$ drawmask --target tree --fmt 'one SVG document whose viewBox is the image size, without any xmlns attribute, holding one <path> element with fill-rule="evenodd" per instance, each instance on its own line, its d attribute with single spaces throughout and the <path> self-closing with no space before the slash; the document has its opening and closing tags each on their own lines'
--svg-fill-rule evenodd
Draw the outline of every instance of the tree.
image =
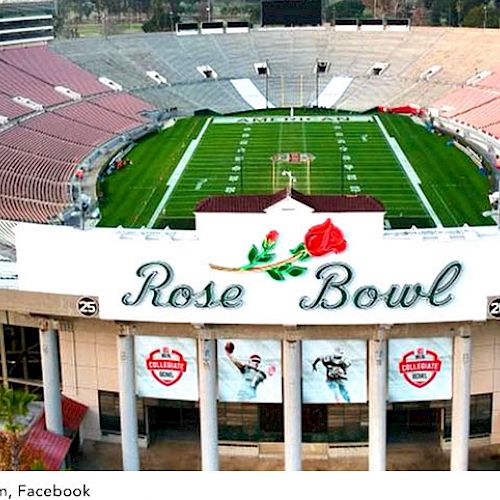
<svg viewBox="0 0 500 500">
<path fill-rule="evenodd" d="M 500 14 L 500 9 L 490 6 L 486 6 L 486 11 L 485 13 L 485 6 L 482 5 L 471 8 L 465 16 L 463 21 L 463 25 L 467 27 L 484 27 L 485 23 L 487 28 L 499 28 Z"/>
<path fill-rule="evenodd" d="M 327 21 L 331 21 L 334 19 L 341 19 L 358 18 L 362 16 L 365 7 L 361 0 L 344 0 L 328 6 L 326 10 L 326 17 Z"/>
<path fill-rule="evenodd" d="M 22 435 L 27 425 L 22 420 L 28 413 L 29 409 L 29 405 L 35 398 L 35 396 L 25 391 L 9 389 L 11 388 L 0 387 L 0 419 L 3 424 L 2 434 L 10 453 L 10 457 L 9 470 L 16 471 L 20 470 L 22 441 Z"/>
<path fill-rule="evenodd" d="M 146 32 L 174 30 L 175 24 L 180 21 L 179 11 L 180 11 L 178 0 L 171 0 L 167 2 L 166 0 L 153 0 L 152 5 L 152 17 L 144 23 L 142 29 Z"/>
<path fill-rule="evenodd" d="M 34 449 L 30 446 L 25 444 L 21 449 L 19 456 L 19 466 L 18 470 L 23 471 L 46 470 L 41 451 Z M 13 471 L 11 463 L 11 438 L 5 433 L 0 433 L 0 470 L 5 471 Z"/>
</svg>

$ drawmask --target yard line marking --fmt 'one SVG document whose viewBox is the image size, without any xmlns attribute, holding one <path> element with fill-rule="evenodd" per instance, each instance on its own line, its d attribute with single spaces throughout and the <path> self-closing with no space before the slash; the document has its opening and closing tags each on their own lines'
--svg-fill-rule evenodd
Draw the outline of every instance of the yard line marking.
<svg viewBox="0 0 500 500">
<path fill-rule="evenodd" d="M 152 228 L 162 212 L 164 207 L 168 201 L 181 176 L 200 142 L 212 119 L 208 118 L 196 139 L 192 140 L 167 182 L 167 188 L 162 198 L 146 227 L 148 228 Z"/>
<path fill-rule="evenodd" d="M 149 202 L 154 195 L 156 191 L 154 187 L 153 188 L 149 188 L 149 195 L 145 201 L 143 203 L 140 209 L 133 219 L 131 223 L 135 224 L 142 214 L 149 203 Z"/>
<path fill-rule="evenodd" d="M 407 177 L 428 213 L 438 228 L 442 228 L 443 226 L 437 214 L 434 210 L 420 186 L 421 182 L 417 174 L 398 143 L 396 139 L 390 136 L 385 127 L 377 115 L 373 118 L 379 126 L 390 147 L 398 160 Z"/>
<path fill-rule="evenodd" d="M 199 191 L 203 186 L 207 181 L 208 183 L 208 178 L 204 178 L 199 180 L 198 181 L 194 189 L 195 191 Z"/>
<path fill-rule="evenodd" d="M 446 202 L 443 198 L 439 191 L 435 188 L 433 184 L 429 185 L 437 195 L 448 213 L 454 221 L 454 225 L 458 225 L 460 223 L 459 222 L 455 216 L 450 210 Z"/>
</svg>

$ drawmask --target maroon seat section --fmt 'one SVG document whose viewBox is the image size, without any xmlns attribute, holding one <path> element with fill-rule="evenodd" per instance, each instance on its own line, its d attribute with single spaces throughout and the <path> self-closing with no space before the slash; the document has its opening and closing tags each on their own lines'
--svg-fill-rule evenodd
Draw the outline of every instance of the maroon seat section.
<svg viewBox="0 0 500 500">
<path fill-rule="evenodd" d="M 32 47 L 11 49 L 0 52 L 0 60 L 11 65 L 27 74 L 52 86 L 62 86 L 71 89 L 71 90 L 84 96 L 106 92 L 111 92 L 109 88 L 99 82 L 95 76 L 66 59 L 62 56 L 49 50 L 47 46 L 40 46 L 38 47 Z"/>
<path fill-rule="evenodd" d="M 97 148 L 118 136 L 150 122 L 144 112 L 155 110 L 151 105 L 124 92 L 115 92 L 103 85 L 90 73 L 44 46 L 0 50 L 0 115 L 8 119 L 7 125 L 0 129 L 0 219 L 45 223 L 53 221 L 66 208 L 72 204 L 71 185 L 79 164 Z M 17 103 L 12 99 L 17 96 L 23 97 L 43 106 L 42 111 Z M 74 100 L 54 89 L 60 85 L 80 95 L 80 99 Z"/>
</svg>

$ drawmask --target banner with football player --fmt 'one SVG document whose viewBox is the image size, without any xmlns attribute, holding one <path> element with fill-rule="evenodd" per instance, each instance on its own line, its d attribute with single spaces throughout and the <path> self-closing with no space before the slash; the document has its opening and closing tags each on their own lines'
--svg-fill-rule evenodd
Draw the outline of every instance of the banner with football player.
<svg viewBox="0 0 500 500">
<path fill-rule="evenodd" d="M 366 341 L 362 340 L 304 340 L 302 344 L 302 375 L 303 403 L 363 403 L 367 401 L 367 382 Z"/>
<path fill-rule="evenodd" d="M 218 341 L 218 365 L 219 397 L 220 401 L 230 402 L 278 403 L 282 401 L 281 361 L 281 342 L 273 340 L 236 340 L 227 339 Z"/>
<path fill-rule="evenodd" d="M 136 391 L 138 396 L 156 398 L 194 401 L 198 401 L 198 385 L 196 341 L 192 339 L 175 338 L 156 336 L 135 336 L 135 355 Z"/>
<path fill-rule="evenodd" d="M 399 339 L 389 340 L 388 351 L 388 399 L 392 402 L 419 401 L 450 399 L 452 394 L 452 360 L 453 346 L 451 338 L 415 338 L 411 339 Z"/>
</svg>

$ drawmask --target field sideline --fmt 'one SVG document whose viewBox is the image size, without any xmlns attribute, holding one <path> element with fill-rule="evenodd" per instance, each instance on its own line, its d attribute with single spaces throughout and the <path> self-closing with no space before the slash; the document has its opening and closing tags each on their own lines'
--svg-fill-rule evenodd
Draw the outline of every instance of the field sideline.
<svg viewBox="0 0 500 500">
<path fill-rule="evenodd" d="M 431 133 L 407 117 L 392 115 L 378 115 L 388 135 L 395 139 L 413 174 L 408 176 L 373 116 L 335 116 L 295 118 L 252 116 L 214 118 L 201 138 L 175 187 L 169 183 L 169 178 L 190 142 L 196 138 L 208 118 L 197 117 L 179 120 L 175 126 L 143 140 L 128 155 L 134 164 L 105 178 L 102 188 L 104 199 L 101 226 L 141 227 L 148 224 L 167 188 L 172 192 L 153 227 L 193 227 L 193 208 L 199 200 L 214 194 L 246 194 L 269 193 L 284 187 L 292 181 L 297 190 L 314 194 L 368 194 L 382 201 L 387 211 L 386 217 L 392 227 L 424 227 L 492 224 L 493 220 L 484 218 L 481 214 L 488 209 L 488 181 L 466 155 L 448 144 L 448 140 Z M 279 153 L 307 153 L 313 157 L 308 169 L 306 163 L 277 163 L 273 171 L 272 157 Z"/>
</svg>

